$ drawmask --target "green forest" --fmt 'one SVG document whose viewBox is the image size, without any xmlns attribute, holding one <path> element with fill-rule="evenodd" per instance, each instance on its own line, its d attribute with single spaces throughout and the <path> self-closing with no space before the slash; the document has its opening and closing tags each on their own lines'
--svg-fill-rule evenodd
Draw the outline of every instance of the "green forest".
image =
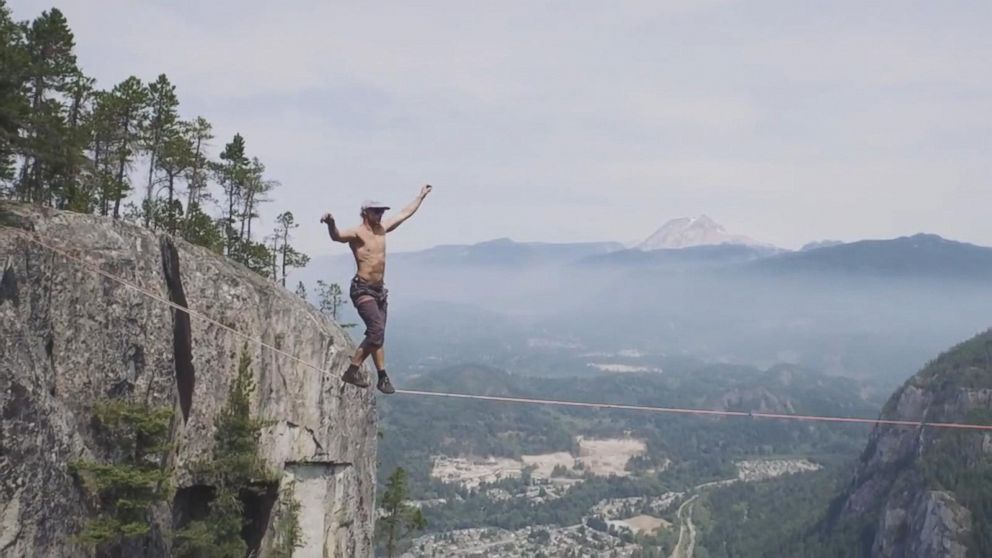
<svg viewBox="0 0 992 558">
<path fill-rule="evenodd" d="M 444 499 L 446 503 L 425 508 L 428 532 L 441 532 L 484 525 L 512 530 L 532 525 L 574 525 L 583 521 L 592 506 L 605 498 L 648 497 L 689 490 L 700 484 L 736 477 L 736 462 L 744 458 L 811 457 L 834 473 L 850 463 L 862 448 L 869 428 L 857 425 L 842 428 L 742 418 L 720 419 L 611 410 L 581 409 L 452 400 L 441 407 L 424 398 L 401 398 L 381 403 L 380 478 L 400 465 L 410 473 L 412 499 Z M 688 365 L 670 369 L 664 373 L 565 379 L 525 377 L 478 365 L 454 366 L 413 380 L 412 389 L 631 404 L 746 410 L 764 405 L 793 412 L 841 413 L 871 417 L 878 412 L 880 401 L 859 398 L 859 382 L 795 369 L 777 368 L 765 371 L 745 366 Z M 632 436 L 646 441 L 647 453 L 628 462 L 629 477 L 587 477 L 559 498 L 540 501 L 517 498 L 500 501 L 486 494 L 491 488 L 519 494 L 530 481 L 526 469 L 522 478 L 508 478 L 472 489 L 430 478 L 434 455 L 516 457 L 564 450 L 577 456 L 576 435 L 596 438 Z M 710 539 L 724 537 L 719 529 L 737 529 L 728 519 L 736 512 L 719 499 L 727 494 L 721 489 L 696 510 L 719 508 L 708 531 Z M 798 475 L 803 492 L 801 507 L 828 497 L 835 486 L 822 480 L 802 485 L 810 476 Z M 644 548 L 670 549 L 674 532 L 665 531 L 651 538 L 638 537 Z M 814 520 L 809 514 L 794 514 L 795 523 L 776 525 L 769 533 L 790 533 Z M 728 497 L 754 501 L 757 508 L 764 505 L 762 490 L 742 487 Z M 731 550 L 719 555 L 736 556 L 739 548 L 757 548 L 761 541 L 728 541 Z M 771 491 L 792 489 L 771 481 L 759 484 Z M 750 521 L 773 521 L 755 514 Z M 675 521 L 673 509 L 664 519 Z"/>
<path fill-rule="evenodd" d="M 734 472 L 733 461 L 748 456 L 806 455 L 828 460 L 834 455 L 853 456 L 862 448 L 868 429 L 857 425 L 845 428 L 755 419 L 720 419 L 600 409 L 579 409 L 451 400 L 441 407 L 424 398 L 404 398 L 381 402 L 381 423 L 384 439 L 380 455 L 386 473 L 401 464 L 409 471 L 418 497 L 442 497 L 437 486 L 427 489 L 432 454 L 517 457 L 527 454 L 574 450 L 574 436 L 607 437 L 631 435 L 646 440 L 648 454 L 631 465 L 645 469 L 667 458 L 675 463 L 666 476 L 676 487 L 725 478 Z M 860 384 L 855 380 L 827 377 L 811 372 L 793 371 L 786 382 L 781 370 L 763 371 L 747 367 L 706 365 L 658 374 L 561 379 L 525 377 L 482 366 L 456 366 L 413 380 L 409 389 L 418 389 L 628 404 L 745 410 L 774 404 L 798 413 L 829 413 L 871 417 L 876 414 L 881 402 L 859 398 Z"/>
<path fill-rule="evenodd" d="M 846 543 L 836 546 L 817 536 L 831 503 L 849 479 L 850 463 L 845 462 L 809 474 L 788 476 L 770 481 L 734 484 L 706 493 L 694 516 L 699 532 L 698 555 L 709 558 L 784 556 L 832 556 L 845 555 L 852 547 Z"/>
</svg>

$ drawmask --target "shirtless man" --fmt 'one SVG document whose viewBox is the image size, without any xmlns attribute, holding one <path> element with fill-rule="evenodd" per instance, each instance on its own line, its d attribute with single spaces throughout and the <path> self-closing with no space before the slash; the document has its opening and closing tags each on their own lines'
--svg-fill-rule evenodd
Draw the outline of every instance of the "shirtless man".
<svg viewBox="0 0 992 558">
<path fill-rule="evenodd" d="M 378 372 L 377 388 L 388 395 L 395 392 L 386 372 L 383 344 L 387 312 L 387 299 L 388 291 L 384 286 L 386 243 L 386 233 L 391 232 L 415 213 L 433 188 L 426 184 L 414 201 L 392 217 L 383 220 L 383 213 L 390 208 L 379 202 L 367 201 L 362 205 L 361 212 L 362 224 L 340 232 L 331 213 L 325 213 L 321 219 L 321 223 L 326 223 L 332 241 L 350 244 L 357 266 L 357 272 L 351 283 L 350 290 L 351 300 L 366 326 L 365 337 L 353 356 L 349 367 L 342 377 L 342 381 L 364 388 L 370 385 L 359 367 L 370 354 Z"/>
</svg>

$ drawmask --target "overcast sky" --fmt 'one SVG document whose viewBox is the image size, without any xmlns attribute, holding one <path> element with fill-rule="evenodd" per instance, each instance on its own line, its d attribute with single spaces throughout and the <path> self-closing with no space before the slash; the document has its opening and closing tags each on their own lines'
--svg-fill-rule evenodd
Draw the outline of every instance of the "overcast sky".
<svg viewBox="0 0 992 558">
<path fill-rule="evenodd" d="M 215 153 L 238 131 L 281 186 L 268 213 L 290 209 L 304 225 L 298 231 L 298 244 L 312 255 L 342 251 L 328 244 L 317 219 L 330 210 L 346 224 L 355 220 L 361 199 L 374 196 L 401 208 L 428 181 L 436 188 L 419 213 L 390 238 L 391 250 L 404 250 L 505 237 L 523 241 L 633 240 L 646 237 L 669 218 L 708 214 L 732 232 L 793 249 L 810 240 L 893 237 L 923 231 L 992 246 L 992 1 L 734 1 L 388 2 L 73 0 L 8 0 L 15 19 L 30 19 L 53 5 L 65 13 L 75 34 L 80 66 L 105 89 L 133 74 L 147 81 L 165 72 L 178 88 L 184 117 L 203 115 L 215 125 Z"/>
</svg>

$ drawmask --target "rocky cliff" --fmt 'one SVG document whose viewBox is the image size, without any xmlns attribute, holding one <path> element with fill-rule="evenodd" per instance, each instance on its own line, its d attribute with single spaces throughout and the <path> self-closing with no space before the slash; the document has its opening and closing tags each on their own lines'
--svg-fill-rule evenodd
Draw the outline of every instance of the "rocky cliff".
<svg viewBox="0 0 992 558">
<path fill-rule="evenodd" d="M 243 351 L 250 355 L 255 386 L 251 403 L 252 414 L 266 422 L 260 439 L 261 457 L 269 468 L 282 473 L 267 502 L 250 503 L 250 533 L 244 533 L 255 551 L 265 557 L 275 536 L 273 527 L 288 507 L 273 504 L 278 494 L 293 485 L 304 542 L 293 556 L 371 556 L 376 452 L 376 414 L 372 392 L 343 385 L 338 379 L 354 346 L 344 331 L 289 292 L 204 249 L 130 225 L 101 218 L 11 204 L 0 204 L 0 464 L 0 556 L 80 556 L 85 552 L 74 537 L 94 507 L 69 464 L 80 459 L 102 460 L 91 419 L 94 403 L 111 397 L 176 408 L 170 432 L 172 447 L 164 464 L 175 490 L 153 515 L 153 528 L 141 547 L 147 556 L 169 556 L 170 536 L 191 506 L 203 506 L 209 492 L 191 472 L 191 464 L 209 458 L 214 442 L 213 432 Z M 325 371 L 320 373 L 283 355 L 257 346 L 223 328 L 188 315 L 89 270 L 28 240 L 16 231 L 32 231 L 40 239 L 177 304 L 206 315 L 253 338 L 258 338 Z"/>
<path fill-rule="evenodd" d="M 890 557 L 946 557 L 989 556 L 992 547 L 992 432 L 887 426 L 878 426 L 873 431 L 847 491 L 837 500 L 830 522 L 828 539 L 846 538 L 846 548 L 853 554 Z M 883 410 L 882 418 L 918 421 L 992 424 L 992 334 L 990 330 L 942 354 L 895 392 Z"/>
</svg>

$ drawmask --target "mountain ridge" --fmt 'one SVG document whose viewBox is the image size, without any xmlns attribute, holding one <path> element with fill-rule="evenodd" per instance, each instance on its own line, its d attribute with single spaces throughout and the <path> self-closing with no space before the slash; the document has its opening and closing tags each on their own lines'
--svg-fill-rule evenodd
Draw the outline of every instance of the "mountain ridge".
<svg viewBox="0 0 992 558">
<path fill-rule="evenodd" d="M 801 251 L 778 254 L 753 264 L 751 269 L 775 273 L 816 272 L 839 272 L 853 274 L 886 275 L 913 275 L 923 277 L 992 277 L 992 248 L 948 239 L 929 233 L 919 233 L 914 235 L 880 240 L 866 240 L 820 247 Z"/>
</svg>

